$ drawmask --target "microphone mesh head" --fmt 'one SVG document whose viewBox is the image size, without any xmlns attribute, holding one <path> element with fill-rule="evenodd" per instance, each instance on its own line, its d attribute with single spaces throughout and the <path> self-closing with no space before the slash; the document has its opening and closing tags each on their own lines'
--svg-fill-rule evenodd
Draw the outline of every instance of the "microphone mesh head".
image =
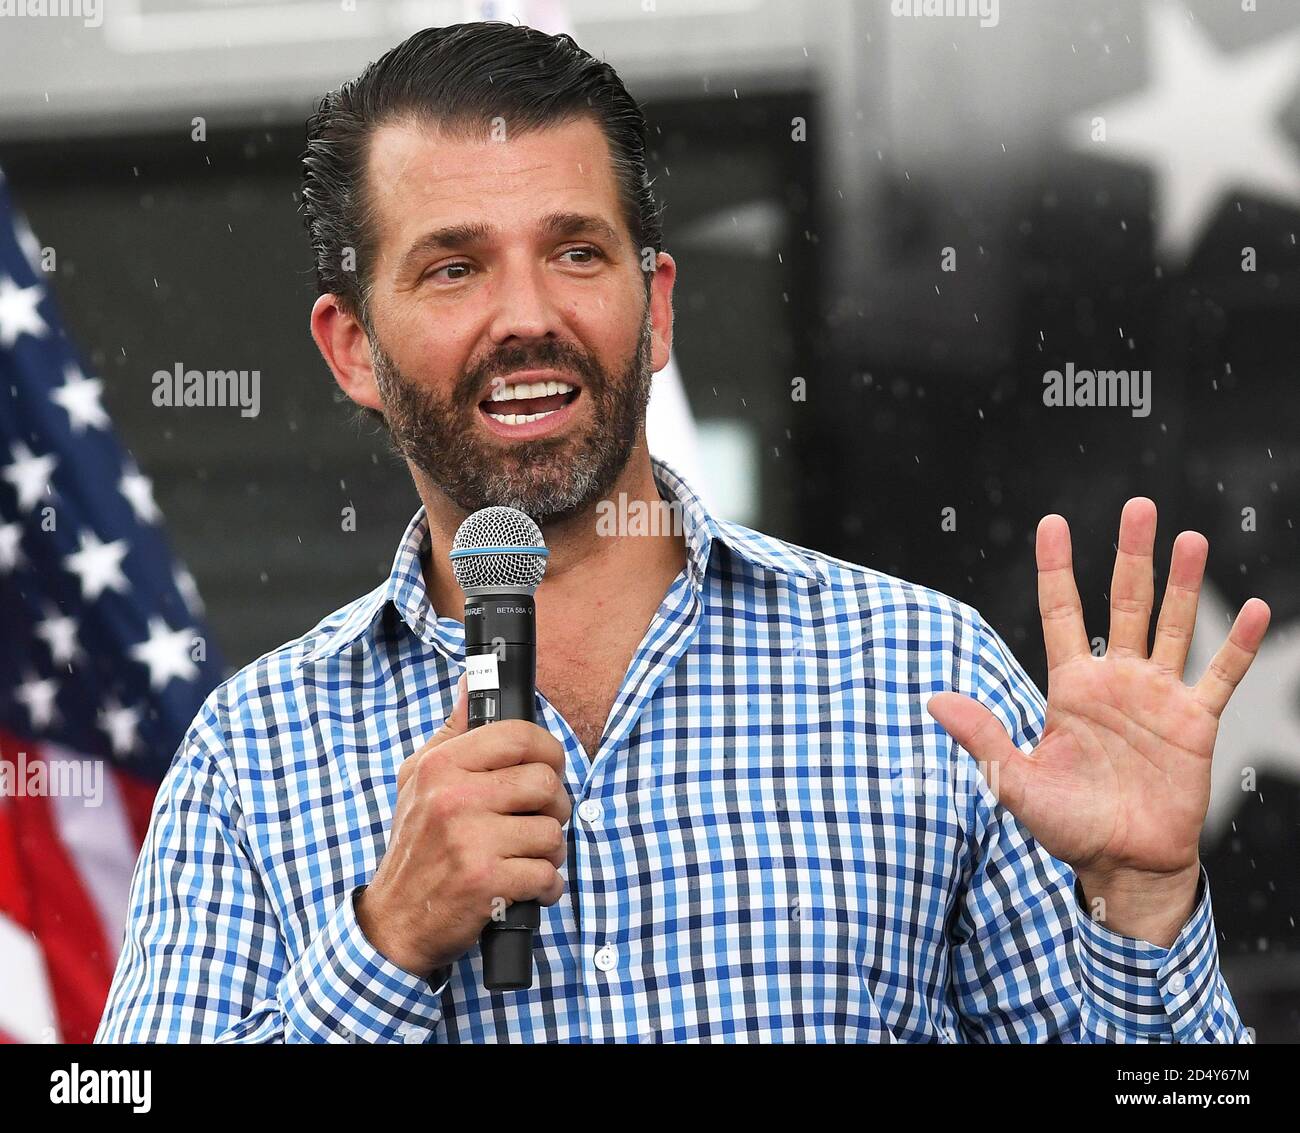
<svg viewBox="0 0 1300 1133">
<path fill-rule="evenodd" d="M 531 518 L 517 509 L 501 506 L 492 506 L 475 511 L 463 521 L 454 538 L 452 550 L 452 569 L 462 590 L 478 587 L 502 587 L 527 589 L 530 594 L 541 581 L 545 570 L 547 553 L 540 530 Z M 511 548 L 501 552 L 492 548 Z"/>
</svg>

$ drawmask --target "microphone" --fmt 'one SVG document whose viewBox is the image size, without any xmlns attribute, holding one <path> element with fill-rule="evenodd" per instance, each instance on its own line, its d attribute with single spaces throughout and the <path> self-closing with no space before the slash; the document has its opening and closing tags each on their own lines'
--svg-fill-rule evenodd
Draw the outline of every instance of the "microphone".
<svg viewBox="0 0 1300 1133">
<path fill-rule="evenodd" d="M 537 524 L 521 510 L 494 505 L 474 512 L 465 519 L 455 534 L 450 557 L 454 574 L 465 595 L 464 620 L 469 729 L 499 720 L 517 719 L 536 723 L 536 633 L 534 593 L 544 574 L 548 552 Z M 487 923 L 480 936 L 484 986 L 489 990 L 521 990 L 533 986 L 533 933 L 540 925 L 540 906 L 536 900 L 513 903 Z"/>
</svg>

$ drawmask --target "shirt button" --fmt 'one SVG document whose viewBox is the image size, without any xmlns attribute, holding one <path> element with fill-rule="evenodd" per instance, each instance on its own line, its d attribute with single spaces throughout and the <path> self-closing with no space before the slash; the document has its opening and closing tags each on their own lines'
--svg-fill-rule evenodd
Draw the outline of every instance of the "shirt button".
<svg viewBox="0 0 1300 1133">
<path fill-rule="evenodd" d="M 596 966 L 602 971 L 608 972 L 616 967 L 618 958 L 616 949 L 610 945 L 606 945 L 596 952 L 594 959 Z"/>
<path fill-rule="evenodd" d="M 603 807 L 601 803 L 593 799 L 587 799 L 580 803 L 578 810 L 579 815 L 586 823 L 595 824 L 603 817 Z"/>
<path fill-rule="evenodd" d="M 1180 972 L 1175 972 L 1169 977 L 1168 986 L 1170 992 L 1176 995 L 1182 993 L 1185 987 L 1185 976 Z"/>
<path fill-rule="evenodd" d="M 400 1031 L 400 1036 L 404 1044 L 420 1044 L 423 1040 L 417 1029 L 412 1028 L 408 1028 Z"/>
</svg>

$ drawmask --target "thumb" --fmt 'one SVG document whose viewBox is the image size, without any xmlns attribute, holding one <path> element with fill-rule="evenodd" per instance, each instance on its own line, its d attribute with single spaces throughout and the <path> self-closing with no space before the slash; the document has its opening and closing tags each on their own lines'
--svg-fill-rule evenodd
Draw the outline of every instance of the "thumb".
<svg viewBox="0 0 1300 1133">
<path fill-rule="evenodd" d="M 466 692 L 467 677 L 464 672 L 459 677 L 453 697 L 453 709 L 433 737 L 427 742 L 426 747 L 433 747 L 465 733 L 468 729 L 468 706 Z"/>
<path fill-rule="evenodd" d="M 468 730 L 468 707 L 466 693 L 466 677 L 462 672 L 454 694 L 453 708 L 439 729 L 415 751 L 404 760 L 398 772 L 397 782 L 399 792 L 413 773 L 423 756 L 445 742 L 463 734 Z"/>
<path fill-rule="evenodd" d="M 975 759 L 981 773 L 994 796 L 1014 814 L 1022 800 L 1026 784 L 1028 757 L 1015 746 L 1003 725 L 989 709 L 972 698 L 952 692 L 934 694 L 926 705 L 927 711 L 955 741 Z"/>
</svg>

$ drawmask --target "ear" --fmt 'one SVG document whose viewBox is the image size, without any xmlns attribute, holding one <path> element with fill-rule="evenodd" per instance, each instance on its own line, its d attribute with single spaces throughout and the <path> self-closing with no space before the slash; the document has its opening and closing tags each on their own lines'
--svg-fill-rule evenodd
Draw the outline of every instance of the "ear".
<svg viewBox="0 0 1300 1133">
<path fill-rule="evenodd" d="M 672 346 L 673 312 L 671 297 L 675 279 L 676 268 L 674 259 L 667 253 L 659 252 L 656 259 L 656 269 L 652 278 L 649 300 L 652 329 L 651 369 L 653 373 L 662 370 L 668 363 Z"/>
<path fill-rule="evenodd" d="M 368 337 L 361 322 L 342 308 L 337 295 L 326 293 L 317 299 L 312 309 L 310 323 L 312 336 L 341 389 L 354 403 L 382 412 L 384 408 L 373 373 Z"/>
</svg>

